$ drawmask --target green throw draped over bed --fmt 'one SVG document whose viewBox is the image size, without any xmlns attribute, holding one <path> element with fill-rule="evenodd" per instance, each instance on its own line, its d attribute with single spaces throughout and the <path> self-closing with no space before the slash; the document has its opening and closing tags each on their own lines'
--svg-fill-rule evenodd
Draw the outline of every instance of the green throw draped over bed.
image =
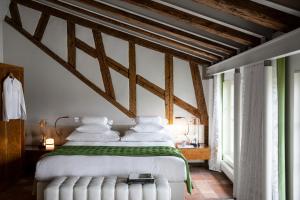
<svg viewBox="0 0 300 200">
<path fill-rule="evenodd" d="M 157 156 L 172 156 L 180 158 L 184 160 L 186 167 L 186 175 L 187 179 L 186 182 L 187 190 L 191 195 L 192 188 L 193 188 L 191 179 L 190 174 L 188 163 L 182 154 L 179 150 L 173 147 L 161 146 L 138 147 L 134 147 L 108 146 L 62 146 L 56 150 L 47 154 L 47 156 L 66 155 L 75 155 L 98 156 L 130 156 L 134 157 Z"/>
</svg>

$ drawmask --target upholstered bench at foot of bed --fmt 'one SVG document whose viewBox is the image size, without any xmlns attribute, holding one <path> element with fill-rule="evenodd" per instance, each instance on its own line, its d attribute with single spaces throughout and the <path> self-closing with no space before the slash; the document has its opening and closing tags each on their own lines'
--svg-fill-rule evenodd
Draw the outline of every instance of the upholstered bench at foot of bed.
<svg viewBox="0 0 300 200">
<path fill-rule="evenodd" d="M 46 187 L 44 191 L 44 200 L 171 200 L 171 189 L 167 179 L 161 178 L 156 179 L 154 184 L 134 184 L 128 185 L 125 179 L 114 177 L 64 177 L 58 177 L 52 180 Z"/>
</svg>

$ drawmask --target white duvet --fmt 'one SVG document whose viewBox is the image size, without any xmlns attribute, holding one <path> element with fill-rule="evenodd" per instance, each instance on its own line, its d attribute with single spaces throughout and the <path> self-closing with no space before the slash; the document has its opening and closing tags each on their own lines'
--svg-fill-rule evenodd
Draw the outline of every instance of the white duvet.
<svg viewBox="0 0 300 200">
<path fill-rule="evenodd" d="M 168 156 L 135 157 L 125 156 L 83 156 L 79 155 L 69 156 L 64 156 L 60 155 L 58 156 L 50 156 L 42 158 L 37 164 L 35 178 L 39 181 L 44 181 L 52 179 L 59 176 L 122 176 L 126 177 L 131 173 L 151 173 L 157 177 L 164 177 L 173 182 L 180 182 L 186 180 L 185 162 L 180 158 Z M 174 146 L 173 141 L 167 142 L 92 142 L 68 142 L 64 145 L 79 145 L 102 146 Z"/>
</svg>

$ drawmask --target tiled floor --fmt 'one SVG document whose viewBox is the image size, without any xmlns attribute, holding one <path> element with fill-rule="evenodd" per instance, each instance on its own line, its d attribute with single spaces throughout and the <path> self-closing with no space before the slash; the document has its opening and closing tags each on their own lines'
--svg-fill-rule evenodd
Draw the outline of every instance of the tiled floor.
<svg viewBox="0 0 300 200">
<path fill-rule="evenodd" d="M 232 185 L 230 181 L 221 173 L 208 171 L 207 169 L 200 167 L 192 167 L 191 170 L 192 178 L 194 187 L 192 195 L 186 195 L 186 200 L 197 200 L 228 199 L 232 198 Z M 7 191 L 0 193 L 0 200 L 35 200 L 35 198 L 31 195 L 33 182 L 33 179 L 28 177 L 22 179 L 16 184 L 12 187 L 7 190 Z"/>
<path fill-rule="evenodd" d="M 222 199 L 232 199 L 232 197 L 233 187 L 231 182 L 224 174 L 217 172 L 213 172 L 201 167 L 192 167 L 191 170 L 192 177 L 194 188 L 192 194 L 193 195 L 186 195 L 186 200 L 210 200 L 215 199 L 213 200 Z"/>
</svg>

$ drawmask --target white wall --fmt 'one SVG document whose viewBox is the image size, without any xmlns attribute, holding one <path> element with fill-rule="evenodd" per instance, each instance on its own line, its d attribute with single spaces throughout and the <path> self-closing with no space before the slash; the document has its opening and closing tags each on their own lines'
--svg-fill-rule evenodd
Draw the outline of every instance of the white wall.
<svg viewBox="0 0 300 200">
<path fill-rule="evenodd" d="M 28 117 L 27 124 L 37 124 L 41 119 L 45 119 L 52 125 L 54 121 L 58 116 L 67 115 L 102 115 L 107 116 L 112 119 L 118 124 L 129 124 L 133 121 L 92 90 L 25 38 L 8 25 L 4 23 L 4 62 L 22 66 L 25 68 L 25 98 L 27 105 Z M 164 89 L 164 54 L 137 45 L 137 73 L 143 76 L 150 81 Z M 64 59 L 67 60 L 67 45 L 66 22 L 60 19 L 51 16 L 42 41 L 42 42 Z M 175 94 L 189 103 L 196 107 L 196 103 L 188 62 L 174 58 L 175 84 Z M 153 94 L 138 86 L 137 89 L 137 109 L 138 115 L 165 115 L 164 106 L 164 101 Z M 104 89 L 100 72 L 98 61 L 77 49 L 77 69 L 101 88 Z M 119 62 L 125 66 L 128 66 L 128 42 L 103 34 L 103 37 L 106 54 Z M 117 99 L 121 104 L 127 108 L 129 107 L 129 95 L 128 80 L 113 70 L 111 70 L 112 78 Z M 19 5 L 23 27 L 31 33 L 33 33 L 41 13 Z M 92 46 L 94 46 L 91 30 L 85 28 L 80 26 L 76 26 L 76 36 L 83 40 Z M 191 115 L 176 106 L 175 109 L 175 116 L 186 116 L 190 117 Z M 204 88 L 205 94 L 208 98 L 208 83 L 204 82 Z"/>
<path fill-rule="evenodd" d="M 3 28 L 4 18 L 8 10 L 9 0 L 0 0 L 0 62 L 3 62 Z"/>
</svg>

